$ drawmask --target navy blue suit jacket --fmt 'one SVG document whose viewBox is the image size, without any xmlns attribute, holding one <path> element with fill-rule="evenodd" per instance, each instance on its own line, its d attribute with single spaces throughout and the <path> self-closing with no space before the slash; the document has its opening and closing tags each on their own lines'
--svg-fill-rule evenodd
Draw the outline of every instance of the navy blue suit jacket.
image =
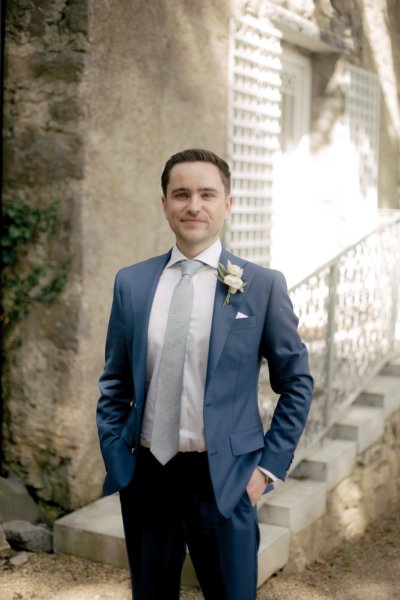
<svg viewBox="0 0 400 600">
<path fill-rule="evenodd" d="M 232 294 L 228 306 L 222 307 L 227 289 L 221 282 L 217 282 L 211 332 L 203 411 L 210 472 L 219 511 L 228 518 L 241 497 L 256 466 L 262 466 L 283 480 L 292 461 L 295 449 L 305 425 L 312 397 L 313 382 L 308 365 L 308 353 L 297 332 L 298 321 L 289 298 L 285 280 L 280 272 L 255 265 L 231 254 L 223 249 L 220 261 L 226 265 L 228 260 L 243 268 L 243 279 L 247 284 L 243 293 Z M 120 270 L 115 281 L 113 302 L 107 335 L 105 368 L 99 383 L 101 394 L 97 409 L 97 419 L 101 448 L 107 472 L 104 490 L 107 495 L 127 486 L 133 478 L 146 396 L 145 383 L 146 375 L 147 333 L 151 307 L 159 278 L 170 257 L 170 252 Z M 264 433 L 258 406 L 258 380 L 262 356 L 268 360 L 271 387 L 280 395 L 269 429 Z M 238 311 L 246 314 L 249 318 L 235 319 Z"/>
</svg>

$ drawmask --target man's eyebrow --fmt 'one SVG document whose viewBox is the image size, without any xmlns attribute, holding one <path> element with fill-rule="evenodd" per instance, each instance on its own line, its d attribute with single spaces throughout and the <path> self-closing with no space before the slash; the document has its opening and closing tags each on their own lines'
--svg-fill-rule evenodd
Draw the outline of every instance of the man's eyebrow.
<svg viewBox="0 0 400 600">
<path fill-rule="evenodd" d="M 182 187 L 178 188 L 176 188 L 171 190 L 171 192 L 172 194 L 182 192 L 187 192 L 191 191 L 190 188 Z M 199 188 L 198 191 L 202 192 L 206 191 L 210 192 L 214 192 L 216 193 L 219 191 L 215 188 L 209 187 L 205 187 L 203 188 Z"/>
<path fill-rule="evenodd" d="M 182 187 L 178 188 L 176 188 L 171 190 L 171 193 L 176 193 L 184 191 L 189 191 L 188 188 Z"/>
</svg>

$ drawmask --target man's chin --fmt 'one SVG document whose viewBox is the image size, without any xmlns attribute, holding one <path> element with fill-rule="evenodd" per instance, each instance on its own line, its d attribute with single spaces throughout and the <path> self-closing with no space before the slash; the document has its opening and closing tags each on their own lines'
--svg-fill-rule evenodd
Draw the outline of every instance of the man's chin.
<svg viewBox="0 0 400 600">
<path fill-rule="evenodd" d="M 204 232 L 197 230 L 189 230 L 191 231 L 186 231 L 183 233 L 185 234 L 180 236 L 181 238 L 184 243 L 189 244 L 194 244 L 201 243 L 207 240 L 207 236 L 204 235 Z"/>
<path fill-rule="evenodd" d="M 177 237 L 177 243 L 178 247 L 184 254 L 188 252 L 193 256 L 194 256 L 205 250 L 214 243 L 215 239 L 207 236 L 199 235 L 186 235 Z M 182 250 L 184 247 L 185 251 Z"/>
</svg>

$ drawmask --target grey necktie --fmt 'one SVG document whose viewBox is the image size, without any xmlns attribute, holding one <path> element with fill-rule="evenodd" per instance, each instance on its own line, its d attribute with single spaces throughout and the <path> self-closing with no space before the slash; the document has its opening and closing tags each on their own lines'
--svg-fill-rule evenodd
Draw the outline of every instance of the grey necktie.
<svg viewBox="0 0 400 600">
<path fill-rule="evenodd" d="M 202 262 L 185 260 L 181 262 L 182 276 L 173 292 L 169 309 L 165 335 L 158 375 L 154 422 L 151 441 L 151 451 L 160 463 L 164 465 L 179 452 L 179 436 L 183 374 L 188 332 L 193 303 L 194 290 L 192 277 L 202 266 Z"/>
</svg>

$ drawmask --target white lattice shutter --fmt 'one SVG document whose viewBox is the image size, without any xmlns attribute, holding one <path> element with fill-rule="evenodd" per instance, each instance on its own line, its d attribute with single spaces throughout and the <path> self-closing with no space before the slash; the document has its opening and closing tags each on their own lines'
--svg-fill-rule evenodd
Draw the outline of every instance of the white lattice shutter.
<svg viewBox="0 0 400 600">
<path fill-rule="evenodd" d="M 353 65 L 348 65 L 346 81 L 347 85 L 345 109 L 346 121 L 349 132 L 350 141 L 355 149 L 358 157 L 359 185 L 360 198 L 377 205 L 378 172 L 380 95 L 379 80 L 375 74 Z"/>
<path fill-rule="evenodd" d="M 269 264 L 270 256 L 273 169 L 274 159 L 279 146 L 280 121 L 281 49 L 281 33 L 264 19 L 260 20 L 250 16 L 232 19 L 231 28 L 230 69 L 228 119 L 228 156 L 232 171 L 232 191 L 234 198 L 234 206 L 226 231 L 225 243 L 232 252 L 263 265 Z"/>
</svg>

